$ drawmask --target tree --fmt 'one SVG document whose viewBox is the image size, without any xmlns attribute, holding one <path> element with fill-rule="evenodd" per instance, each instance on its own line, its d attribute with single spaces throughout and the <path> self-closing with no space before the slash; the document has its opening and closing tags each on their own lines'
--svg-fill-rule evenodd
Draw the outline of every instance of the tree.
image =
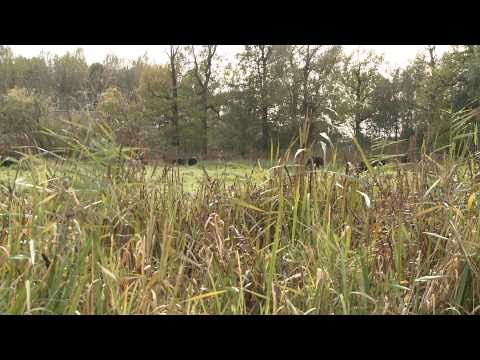
<svg viewBox="0 0 480 360">
<path fill-rule="evenodd" d="M 346 116 L 353 120 L 353 128 L 355 137 L 362 142 L 362 137 L 361 126 L 363 122 L 371 117 L 369 110 L 369 106 L 379 75 L 379 67 L 383 58 L 372 52 L 368 52 L 364 57 L 358 50 L 351 55 L 346 57 L 345 56 L 343 73 L 341 79 L 346 97 Z"/>
<path fill-rule="evenodd" d="M 226 68 L 224 83 L 226 87 L 224 94 L 224 110 L 221 123 L 217 130 L 217 145 L 223 150 L 233 153 L 237 153 L 242 156 L 246 156 L 249 149 L 255 148 L 258 134 L 258 110 L 256 94 L 256 89 L 245 81 L 245 75 L 240 66 L 234 69 L 231 65 Z"/>
<path fill-rule="evenodd" d="M 470 45 L 468 46 L 457 46 L 443 56 L 442 61 L 440 65 L 445 81 L 449 85 L 446 90 L 449 99 L 455 111 L 465 107 L 474 108 L 480 106 L 480 46 L 476 45 Z"/>
<path fill-rule="evenodd" d="M 435 141 L 441 143 L 448 140 L 448 129 L 450 125 L 450 118 L 447 111 L 452 109 L 451 95 L 451 90 L 457 82 L 457 70 L 453 70 L 448 54 L 439 59 L 436 54 L 436 50 L 435 46 L 428 46 L 418 57 L 418 66 L 423 68 L 423 77 L 419 85 L 416 99 L 417 117 L 416 132 L 421 142 L 430 145 Z M 444 134 L 437 139 L 438 133 Z"/>
<path fill-rule="evenodd" d="M 292 46 L 275 46 L 273 55 L 274 59 L 272 87 L 275 92 L 274 107 L 276 114 L 274 123 L 278 126 L 280 136 L 284 138 L 284 142 L 290 142 L 292 135 L 300 128 L 309 126 L 308 138 L 303 140 L 306 146 L 311 145 L 314 139 L 314 134 L 323 131 L 329 130 L 330 123 L 340 98 L 339 87 L 340 62 L 342 53 L 341 46 L 314 46 L 310 45 L 300 46 Z"/>
<path fill-rule="evenodd" d="M 105 58 L 103 62 L 103 69 L 104 67 L 103 76 L 103 80 L 105 88 L 112 87 L 118 87 L 118 80 L 120 71 L 123 66 L 123 61 L 113 54 L 108 54 Z"/>
<path fill-rule="evenodd" d="M 2 143 L 18 145 L 23 144 L 26 137 L 30 142 L 35 138 L 36 132 L 41 126 L 41 118 L 47 113 L 47 102 L 36 95 L 23 88 L 14 88 L 9 90 L 7 94 L 0 104 L 0 133 L 2 137 Z"/>
<path fill-rule="evenodd" d="M 46 95 L 50 95 L 52 88 L 52 80 L 49 68 L 45 58 L 41 56 L 29 58 L 20 56 L 14 58 L 14 76 L 15 86 L 35 91 L 36 93 L 40 93 Z"/>
<path fill-rule="evenodd" d="M 422 86 L 427 75 L 426 72 L 426 65 L 422 59 L 423 58 L 417 56 L 411 64 L 401 71 L 399 80 L 400 94 L 400 123 L 401 131 L 400 138 L 407 139 L 415 132 L 422 122 L 422 116 L 423 110 L 419 106 L 418 100 L 421 96 Z"/>
<path fill-rule="evenodd" d="M 140 110 L 137 104 L 131 104 L 128 100 L 117 87 L 109 87 L 100 95 L 97 110 L 101 117 L 107 122 L 117 135 L 119 142 L 125 145 L 132 146 L 140 146 L 142 138 L 140 140 L 141 127 L 146 125 L 141 123 L 140 116 L 141 115 Z"/>
<path fill-rule="evenodd" d="M 201 108 L 201 118 L 203 137 L 202 151 L 205 156 L 208 152 L 208 110 L 216 110 L 209 102 L 209 98 L 212 93 L 211 84 L 212 84 L 213 66 L 212 62 L 213 62 L 217 49 L 217 45 L 206 45 L 197 53 L 195 46 L 191 46 L 190 50 L 193 57 L 194 66 L 193 70 L 198 86 Z"/>
<path fill-rule="evenodd" d="M 376 137 L 385 137 L 389 138 L 393 135 L 394 139 L 399 140 L 401 128 L 400 121 L 400 70 L 396 69 L 393 73 L 390 78 L 380 75 L 379 75 L 372 94 L 371 107 L 370 111 L 371 115 L 370 127 Z"/>
<path fill-rule="evenodd" d="M 2 45 L 0 48 L 0 94 L 5 94 L 9 89 L 13 88 L 15 83 L 14 66 L 14 57 L 12 52 L 10 48 Z"/>
<path fill-rule="evenodd" d="M 94 63 L 89 66 L 88 71 L 88 94 L 90 102 L 93 107 L 96 107 L 98 102 L 98 98 L 102 92 L 111 87 L 115 87 L 119 88 L 119 81 L 121 72 L 124 68 L 122 65 L 122 61 L 116 56 L 112 54 L 108 54 L 102 63 Z"/>
<path fill-rule="evenodd" d="M 159 129 L 165 140 L 171 145 L 174 137 L 175 127 L 172 120 L 173 116 L 172 112 L 171 79 L 169 68 L 165 65 L 148 65 L 144 67 L 139 86 L 139 93 L 143 100 L 144 108 L 144 117 L 154 126 Z"/>
<path fill-rule="evenodd" d="M 290 142 L 293 134 L 297 132 L 300 123 L 299 112 L 300 95 L 301 87 L 301 78 L 296 59 L 296 46 L 288 45 L 276 45 L 274 55 L 275 61 L 275 86 L 277 95 L 276 108 L 276 117 L 275 121 L 277 136 L 283 145 Z"/>
<path fill-rule="evenodd" d="M 178 148 L 180 144 L 179 122 L 178 95 L 178 85 L 180 74 L 180 68 L 183 55 L 182 51 L 180 46 L 175 46 L 171 45 L 168 53 L 170 64 L 171 86 L 172 96 L 171 94 L 172 110 L 172 124 L 174 129 L 173 134 L 173 145 Z"/>
<path fill-rule="evenodd" d="M 71 109 L 79 109 L 83 103 L 84 105 L 87 97 L 85 93 L 88 75 L 88 67 L 82 49 L 77 49 L 73 54 L 68 52 L 63 57 L 55 56 L 53 63 L 53 71 L 55 88 L 58 101 L 58 105 L 61 109 L 65 109 L 70 116 Z"/>
<path fill-rule="evenodd" d="M 336 107 L 337 97 L 339 65 L 341 60 L 342 50 L 339 46 L 307 46 L 299 47 L 299 54 L 302 73 L 302 86 L 303 90 L 302 107 L 302 113 L 306 124 L 309 128 L 308 137 L 305 141 L 305 146 L 310 146 L 314 139 L 313 134 L 317 132 L 321 126 L 326 131 L 324 124 L 326 119 L 330 117 L 331 113 L 331 109 Z"/>
<path fill-rule="evenodd" d="M 122 91 L 125 96 L 131 101 L 138 103 L 139 100 L 138 95 L 138 90 L 140 83 L 141 77 L 144 70 L 148 63 L 148 59 L 146 55 L 144 55 L 133 61 L 120 69 L 118 75 L 118 81 L 117 79 L 118 86 Z"/>
<path fill-rule="evenodd" d="M 161 125 L 158 119 L 162 114 L 164 119 L 162 121 L 167 119 L 167 115 L 171 110 L 170 102 L 171 98 L 170 93 L 170 76 L 167 65 L 149 65 L 144 68 L 140 81 L 139 92 L 143 98 L 146 112 L 147 115 L 157 119 L 156 125 Z"/>
<path fill-rule="evenodd" d="M 239 55 L 240 62 L 239 66 L 243 74 L 245 88 L 249 87 L 253 96 L 257 101 L 258 118 L 261 118 L 261 147 L 264 152 L 268 151 L 270 143 L 269 116 L 269 110 L 273 104 L 272 99 L 274 91 L 273 86 L 273 56 L 274 48 L 270 45 L 246 45 L 243 53 Z"/>
<path fill-rule="evenodd" d="M 90 101 L 93 107 L 96 107 L 98 103 L 98 98 L 105 89 L 104 77 L 103 72 L 104 74 L 104 68 L 103 64 L 97 62 L 90 65 L 88 71 L 88 77 L 89 93 Z"/>
<path fill-rule="evenodd" d="M 97 110 L 104 118 L 113 123 L 113 122 L 120 123 L 124 121 L 125 116 L 127 108 L 127 103 L 121 92 L 115 87 L 110 87 L 103 92 L 100 96 L 99 102 L 97 108 Z"/>
</svg>

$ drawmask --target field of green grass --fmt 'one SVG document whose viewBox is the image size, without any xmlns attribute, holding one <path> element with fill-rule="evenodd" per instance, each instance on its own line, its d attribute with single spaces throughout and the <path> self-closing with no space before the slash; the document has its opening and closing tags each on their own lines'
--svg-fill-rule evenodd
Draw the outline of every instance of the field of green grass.
<svg viewBox="0 0 480 360">
<path fill-rule="evenodd" d="M 259 182 L 266 181 L 270 167 L 267 161 L 256 162 L 250 161 L 233 161 L 229 162 L 211 161 L 206 161 L 193 166 L 179 166 L 178 168 L 183 184 L 187 190 L 192 191 L 197 188 L 204 178 L 224 183 L 227 185 L 231 185 L 237 182 L 245 181 L 252 178 Z M 150 166 L 150 170 L 153 174 L 153 170 Z"/>
<path fill-rule="evenodd" d="M 230 185 L 250 179 L 260 182 L 267 180 L 271 166 L 268 161 L 246 161 L 241 160 L 237 161 L 224 162 L 216 161 L 205 161 L 193 166 L 176 166 L 171 168 L 178 171 L 180 182 L 186 190 L 191 192 L 198 188 L 198 187 L 204 179 L 208 179 Z M 9 167 L 0 168 L 0 181 L 14 181 L 16 177 L 19 180 L 31 178 L 31 169 L 14 166 Z M 166 165 L 147 165 L 146 178 L 153 184 L 161 178 L 162 169 L 164 169 Z M 59 165 L 51 161 L 46 161 L 34 167 L 39 171 L 44 170 L 45 166 L 58 169 Z M 88 173 L 88 164 L 85 164 L 84 171 Z"/>
</svg>

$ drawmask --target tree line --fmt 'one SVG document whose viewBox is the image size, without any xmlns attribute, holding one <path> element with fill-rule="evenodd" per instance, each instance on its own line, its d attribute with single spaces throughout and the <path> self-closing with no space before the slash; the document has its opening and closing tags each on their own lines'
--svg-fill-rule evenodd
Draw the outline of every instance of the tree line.
<svg viewBox="0 0 480 360">
<path fill-rule="evenodd" d="M 405 68 L 384 69 L 384 58 L 373 52 L 346 53 L 341 46 L 321 45 L 247 45 L 237 54 L 235 63 L 228 63 L 218 53 L 218 45 L 194 46 L 171 46 L 167 50 L 168 62 L 157 65 L 144 56 L 134 61 L 126 61 L 110 54 L 100 63 L 87 64 L 82 48 L 58 57 L 45 54 L 29 58 L 15 55 L 8 46 L 0 46 L 0 144 L 4 149 L 14 145 L 33 144 L 47 148 L 55 145 L 40 129 L 66 129 L 68 122 L 78 121 L 87 116 L 103 121 L 115 131 L 118 141 L 129 146 L 148 147 L 153 153 L 198 154 L 209 158 L 223 152 L 235 156 L 267 156 L 273 143 L 285 147 L 307 126 L 310 130 L 304 143 L 313 144 L 322 131 L 339 144 L 353 134 L 360 142 L 367 144 L 380 137 L 396 140 L 408 139 L 413 135 L 421 142 L 431 136 L 431 129 L 448 129 L 449 112 L 465 108 L 477 108 L 480 91 L 480 45 L 454 46 L 440 57 L 435 46 L 427 46 Z"/>
</svg>

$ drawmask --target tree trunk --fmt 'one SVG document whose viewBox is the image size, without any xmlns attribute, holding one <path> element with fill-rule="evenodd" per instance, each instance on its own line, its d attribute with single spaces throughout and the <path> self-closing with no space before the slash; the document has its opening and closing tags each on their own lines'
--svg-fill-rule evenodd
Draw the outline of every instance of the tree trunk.
<svg viewBox="0 0 480 360">
<path fill-rule="evenodd" d="M 259 46 L 261 53 L 261 73 L 259 74 L 261 79 L 261 87 L 260 91 L 261 99 L 261 108 L 262 130 L 262 147 L 265 152 L 267 152 L 269 148 L 268 110 L 267 97 L 267 62 L 270 51 L 265 52 L 265 45 Z"/>
<path fill-rule="evenodd" d="M 409 147 L 409 161 L 412 162 L 416 162 L 416 134 L 414 134 L 410 136 Z"/>
<path fill-rule="evenodd" d="M 208 115 L 208 104 L 206 90 L 204 90 L 202 94 L 202 112 L 203 142 L 202 146 L 203 148 L 203 154 L 206 156 L 208 153 L 208 125 L 207 121 Z"/>
<path fill-rule="evenodd" d="M 211 79 L 212 63 L 211 63 L 216 51 L 216 45 L 208 45 L 207 47 L 208 52 L 207 56 L 205 60 L 205 65 L 206 65 L 203 76 L 203 80 L 200 74 L 199 67 L 197 62 L 197 58 L 195 54 L 194 48 L 192 45 L 192 52 L 195 66 L 194 71 L 198 83 L 201 90 L 201 97 L 202 113 L 201 117 L 203 130 L 203 154 L 207 156 L 208 150 L 208 125 L 207 121 L 208 115 L 208 100 L 209 84 Z"/>
<path fill-rule="evenodd" d="M 399 122 L 398 124 L 399 120 L 398 117 L 396 117 L 395 122 L 395 141 L 398 141 L 399 133 Z"/>
<path fill-rule="evenodd" d="M 354 134 L 357 140 L 361 145 L 362 143 L 361 124 L 361 120 L 359 115 L 357 114 L 359 113 L 355 113 L 355 130 Z"/>
<path fill-rule="evenodd" d="M 175 57 L 172 53 L 170 57 L 171 66 L 172 88 L 172 124 L 174 128 L 173 141 L 173 145 L 178 149 L 180 143 L 179 138 L 179 130 L 178 125 L 179 121 L 178 108 L 178 92 L 177 75 L 177 71 L 175 61 Z"/>
<path fill-rule="evenodd" d="M 70 109 L 71 108 L 70 103 L 70 99 L 69 96 L 66 100 L 66 104 L 67 116 L 70 123 L 72 120 Z"/>
<path fill-rule="evenodd" d="M 307 123 L 312 121 L 309 113 L 309 101 L 308 96 L 309 98 L 308 87 L 308 78 L 310 70 L 309 69 L 309 54 L 307 54 L 307 56 L 306 63 L 304 68 L 303 91 L 303 100 L 302 104 L 303 110 L 304 124 L 305 128 L 309 128 L 310 124 Z M 309 131 L 305 139 L 305 147 L 309 147 L 311 143 L 311 138 L 310 134 L 311 132 Z"/>
<path fill-rule="evenodd" d="M 268 122 L 268 110 L 266 106 L 263 106 L 262 111 L 262 144 L 264 151 L 268 151 L 269 147 L 269 141 Z"/>
</svg>

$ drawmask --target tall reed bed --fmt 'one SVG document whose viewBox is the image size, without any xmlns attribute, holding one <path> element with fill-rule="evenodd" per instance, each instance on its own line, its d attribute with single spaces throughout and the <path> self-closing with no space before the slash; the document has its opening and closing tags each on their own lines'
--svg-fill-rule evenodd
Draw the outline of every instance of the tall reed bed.
<svg viewBox="0 0 480 360">
<path fill-rule="evenodd" d="M 229 184 L 206 175 L 194 192 L 185 189 L 180 171 L 176 168 L 160 167 L 148 171 L 134 160 L 136 150 L 119 147 L 108 128 L 96 123 L 79 136 L 50 134 L 69 148 L 69 156 L 55 161 L 44 159 L 43 155 L 27 155 L 22 160 L 17 175 L 0 185 L 0 312 L 10 314 L 475 314 L 480 309 L 479 256 L 478 180 L 475 175 L 478 167 L 475 161 L 458 162 L 453 156 L 440 161 L 424 151 L 421 161 L 410 166 L 392 165 L 385 168 L 369 167 L 365 174 L 345 175 L 335 165 L 336 153 L 327 136 L 324 148 L 330 159 L 325 168 L 312 172 L 303 165 L 308 149 L 297 151 L 294 145 L 283 154 L 272 146 L 270 175 L 264 183 L 249 179 Z M 369 165 L 367 157 L 358 144 L 359 151 Z"/>
</svg>

